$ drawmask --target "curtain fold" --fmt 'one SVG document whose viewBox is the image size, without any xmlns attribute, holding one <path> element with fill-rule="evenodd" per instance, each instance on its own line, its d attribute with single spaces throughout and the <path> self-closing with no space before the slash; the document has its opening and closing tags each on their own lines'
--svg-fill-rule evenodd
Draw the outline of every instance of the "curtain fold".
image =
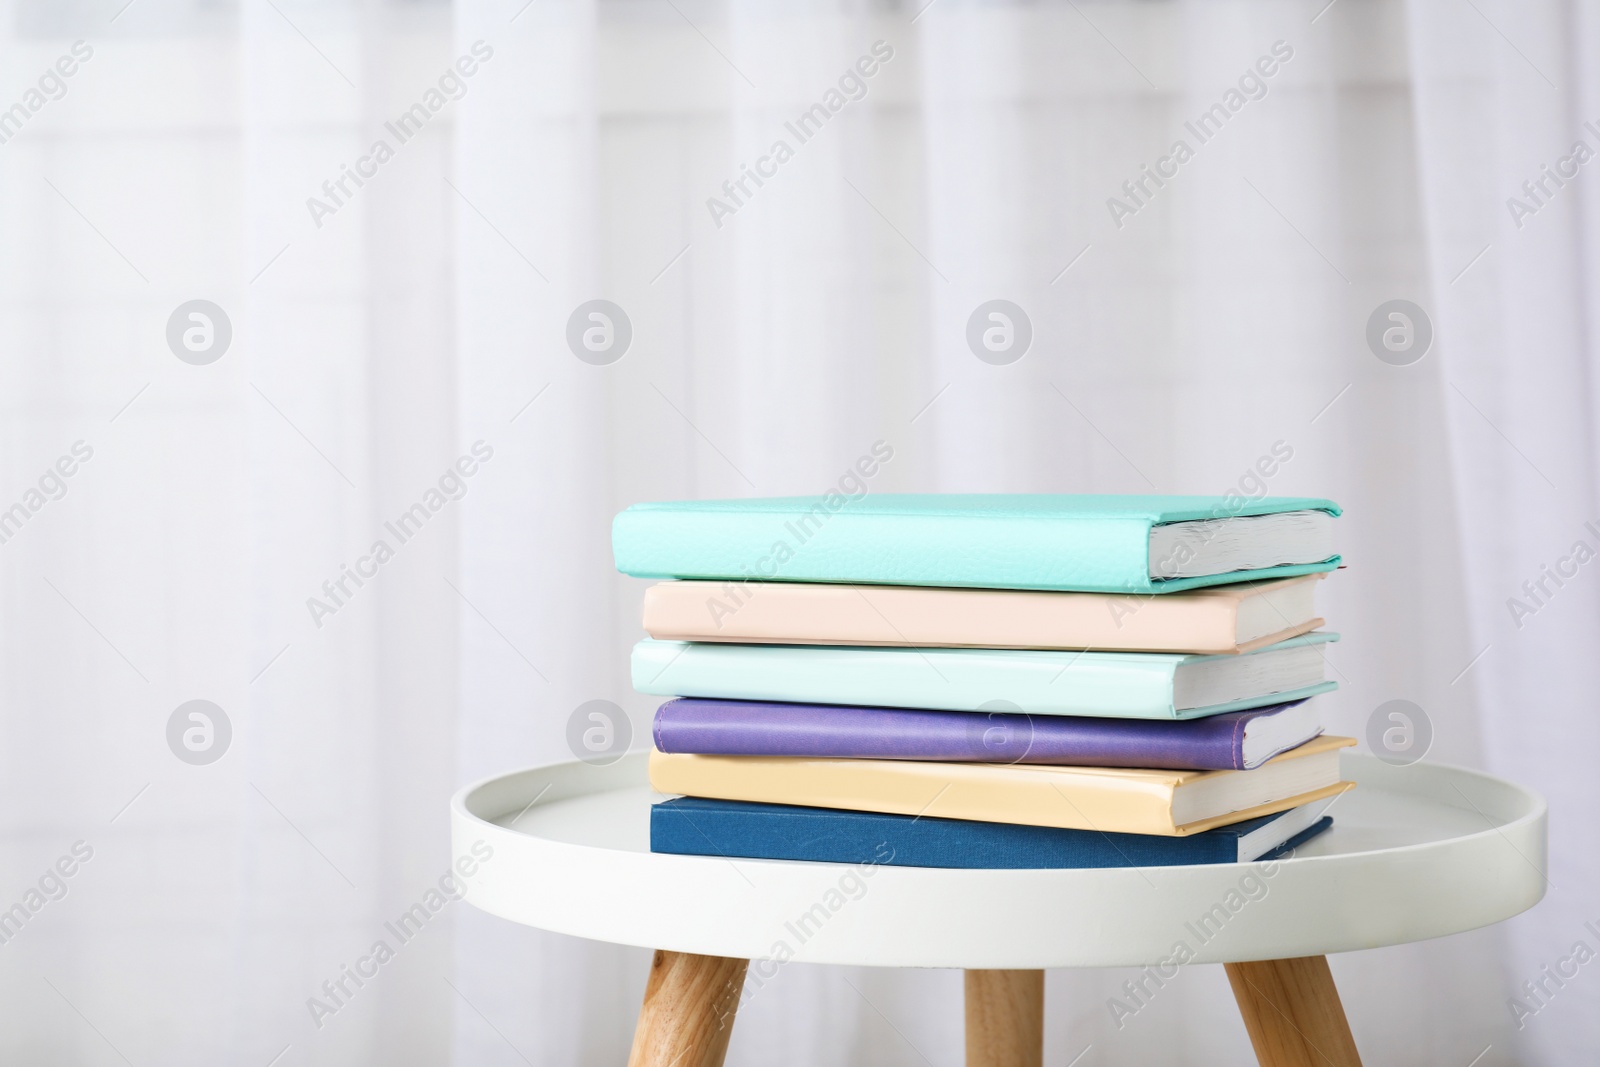
<svg viewBox="0 0 1600 1067">
<path fill-rule="evenodd" d="M 1592 991 L 1545 976 L 1582 941 L 1595 950 L 1592 904 L 1597 877 L 1589 827 L 1575 814 L 1595 808 L 1598 788 L 1583 756 L 1600 738 L 1587 704 L 1597 679 L 1588 650 L 1596 639 L 1600 591 L 1572 558 L 1579 541 L 1600 549 L 1595 533 L 1594 344 L 1595 229 L 1592 187 L 1574 157 L 1581 141 L 1591 158 L 1600 149 L 1593 61 L 1600 30 L 1586 4 L 1482 5 L 1466 20 L 1448 5 L 1419 0 L 1408 6 L 1418 131 L 1418 183 L 1423 195 L 1454 480 L 1461 504 L 1464 585 L 1477 660 L 1466 679 L 1480 696 L 1485 768 L 1542 789 L 1551 805 L 1549 888 L 1542 906 L 1505 924 L 1502 966 L 1507 1017 L 1516 1016 L 1519 1047 L 1529 1063 L 1580 1059 L 1600 1038 Z M 1551 568 L 1578 571 L 1567 581 Z"/>
</svg>

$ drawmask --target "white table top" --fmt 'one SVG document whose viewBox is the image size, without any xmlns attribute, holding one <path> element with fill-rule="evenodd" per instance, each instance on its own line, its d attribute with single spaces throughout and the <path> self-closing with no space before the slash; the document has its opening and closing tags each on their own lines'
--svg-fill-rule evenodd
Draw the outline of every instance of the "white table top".
<svg viewBox="0 0 1600 1067">
<path fill-rule="evenodd" d="M 714 858 L 649 853 L 649 805 L 660 798 L 647 786 L 645 753 L 635 753 L 606 768 L 571 762 L 511 773 L 462 789 L 451 802 L 455 856 L 493 854 L 466 879 L 470 903 L 514 922 L 602 941 L 720 956 L 884 966 L 1028 968 L 1237 961 L 1314 955 L 1417 941 L 1491 924 L 1528 909 L 1543 897 L 1546 881 L 1546 805 L 1538 794 L 1478 772 L 1428 763 L 1395 768 L 1364 754 L 1345 754 L 1345 776 L 1360 784 L 1333 804 L 1334 828 L 1277 863 L 1092 870 L 956 870 Z"/>
</svg>

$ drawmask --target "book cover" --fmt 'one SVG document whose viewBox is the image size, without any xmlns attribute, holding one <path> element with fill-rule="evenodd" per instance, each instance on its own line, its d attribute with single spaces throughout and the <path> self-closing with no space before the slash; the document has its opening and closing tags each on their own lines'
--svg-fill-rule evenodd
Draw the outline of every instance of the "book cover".
<svg viewBox="0 0 1600 1067">
<path fill-rule="evenodd" d="M 653 852 L 726 857 L 959 869 L 1072 869 L 1186 865 L 1239 862 L 1240 838 L 1292 813 L 1283 812 L 1184 837 L 1168 837 L 976 822 L 682 797 L 651 806 L 650 847 Z M 1248 863 L 1277 859 L 1331 827 L 1333 818 L 1326 815 Z"/>
<path fill-rule="evenodd" d="M 1152 653 L 1051 651 L 1002 649 L 753 645 L 645 640 L 634 646 L 631 677 L 636 690 L 644 694 L 798 703 L 900 707 L 962 711 L 991 710 L 999 701 L 1027 714 L 1159 719 L 1191 718 L 1293 701 L 1338 688 L 1331 679 L 1180 710 L 1174 689 L 1177 667 L 1189 660 L 1225 660 L 1240 663 L 1273 650 L 1315 645 L 1337 640 L 1336 633 L 1314 632 L 1243 655 L 1210 657 Z"/>
<path fill-rule="evenodd" d="M 1304 702 L 1222 714 L 1192 721 L 1168 721 L 917 710 L 874 707 L 681 698 L 661 704 L 653 720 L 654 747 L 665 753 L 943 761 L 1180 769 L 1245 770 L 1245 732 L 1251 721 L 1275 716 Z M 1286 739 L 1279 752 L 1301 745 L 1321 733 L 1321 727 L 1310 722 L 1302 735 Z"/>
<path fill-rule="evenodd" d="M 1161 594 L 1210 585 L 1334 570 L 1340 558 L 1185 578 L 1152 578 L 1150 552 L 1151 529 L 1168 524 L 1307 511 L 1339 515 L 1339 506 L 1325 499 L 1221 496 L 877 494 L 849 497 L 836 492 L 814 497 L 640 503 L 619 513 L 613 523 L 613 547 L 617 569 L 640 578 L 741 579 Z"/>
<path fill-rule="evenodd" d="M 1250 771 L 1188 771 L 878 760 L 668 754 L 654 749 L 649 756 L 649 781 L 656 792 L 729 800 L 1115 832 L 1183 836 L 1277 812 L 1342 792 L 1354 783 L 1338 782 L 1335 762 L 1332 783 L 1255 800 L 1268 784 L 1292 779 L 1295 769 L 1283 766 L 1355 744 L 1352 738 L 1323 736 Z M 1179 791 L 1218 776 L 1252 776 L 1236 785 L 1254 801 L 1222 805 L 1235 810 L 1198 818 L 1178 817 Z"/>
<path fill-rule="evenodd" d="M 878 645 L 1225 653 L 1253 650 L 1315 629 L 1324 622 L 1313 614 L 1310 592 L 1322 574 L 1270 581 L 1237 583 L 1155 597 L 1118 594 L 789 582 L 719 582 L 688 580 L 657 583 L 644 592 L 643 627 L 655 639 L 795 644 Z"/>
</svg>

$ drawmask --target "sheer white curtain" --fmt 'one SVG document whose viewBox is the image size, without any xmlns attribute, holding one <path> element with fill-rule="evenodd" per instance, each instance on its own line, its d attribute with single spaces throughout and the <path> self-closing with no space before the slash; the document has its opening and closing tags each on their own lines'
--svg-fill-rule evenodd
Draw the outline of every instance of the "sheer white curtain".
<svg viewBox="0 0 1600 1067">
<path fill-rule="evenodd" d="M 1573 569 L 1577 541 L 1595 549 L 1596 483 L 1596 259 L 1600 249 L 1591 161 L 1600 146 L 1600 91 L 1595 60 L 1600 44 L 1600 13 L 1587 4 L 1486 5 L 1463 21 L 1450 5 L 1423 0 L 1410 6 L 1408 26 L 1418 129 L 1417 158 L 1432 291 L 1439 310 L 1442 387 L 1466 575 L 1462 588 L 1478 664 L 1467 677 L 1478 692 L 1484 767 L 1538 786 L 1551 802 L 1550 887 L 1541 907 L 1506 926 L 1502 963 L 1507 993 L 1538 1014 L 1523 1017 L 1520 1052 L 1530 1062 L 1571 1062 L 1600 1045 L 1600 991 L 1579 979 L 1561 985 L 1544 976 L 1582 942 L 1594 950 L 1595 891 L 1600 879 L 1588 817 L 1600 801 L 1600 784 L 1585 764 L 1600 734 L 1592 706 L 1600 591 L 1583 566 L 1569 582 L 1547 576 Z M 1545 990 L 1532 996 L 1522 988 L 1529 980 Z"/>
<path fill-rule="evenodd" d="M 454 503 L 403 544 L 383 527 L 422 498 L 474 438 L 458 421 L 452 193 L 443 181 L 454 143 L 447 107 L 361 187 L 344 175 L 458 57 L 446 5 L 139 3 L 16 2 L 0 6 L 0 93 L 12 122 L 0 151 L 4 507 L 20 499 L 80 439 L 93 456 L 0 547 L 4 792 L 3 907 L 21 899 L 78 840 L 93 855 L 0 951 L 0 981 L 12 1014 L 0 1042 L 5 1063 L 443 1062 L 456 1012 L 449 914 L 437 918 L 361 988 L 343 975 L 445 871 L 446 799 L 455 784 L 460 602 Z M 221 759 L 192 766 L 169 749 L 169 716 L 189 699 L 213 701 L 232 728 Z M 191 300 L 210 301 L 214 344 L 231 324 L 228 348 L 196 353 L 168 345 L 168 317 Z M 469 483 L 471 496 L 496 492 L 493 463 Z M 373 576 L 371 546 L 381 538 L 395 551 Z"/>
<path fill-rule="evenodd" d="M 1574 581 L 1551 611 L 1516 631 L 1503 601 L 1580 537 L 1591 491 L 1581 177 L 1536 219 L 1545 234 L 1512 253 L 1505 197 L 1582 137 L 1584 63 L 1595 43 L 1576 7 L 1367 3 L 980 5 L 940 0 L 924 12 L 845 5 L 535 5 L 507 31 L 541 61 L 521 99 L 487 95 L 467 104 L 461 164 L 490 160 L 535 245 L 547 233 L 548 275 L 518 308 L 466 278 L 462 319 L 511 338 L 529 315 L 545 322 L 532 373 L 520 352 L 462 353 L 492 387 L 521 372 L 528 393 L 551 380 L 536 429 L 617 475 L 562 503 L 599 540 L 613 510 L 639 498 L 813 491 L 875 438 L 895 442 L 887 488 L 1221 492 L 1249 481 L 1258 458 L 1287 448 L 1271 492 L 1326 492 L 1345 502 L 1349 569 L 1327 585 L 1328 614 L 1348 636 L 1335 657 L 1344 689 L 1329 702 L 1334 726 L 1359 736 L 1377 705 L 1399 697 L 1421 704 L 1435 725 L 1434 756 L 1545 784 L 1558 804 L 1551 897 L 1533 913 L 1496 930 L 1334 961 L 1359 1039 L 1387 1062 L 1559 1062 L 1593 1043 L 1594 992 L 1573 981 L 1518 1030 L 1506 1000 L 1582 937 L 1585 894 L 1596 885 L 1582 846 L 1590 777 L 1582 768 L 1589 726 L 1571 653 L 1592 637 L 1594 594 Z M 732 1050 L 738 1063 L 955 1061 L 954 975 L 858 973 L 793 966 L 743 1012 Z M 1116 1030 L 1104 1004 L 1125 974 L 1053 975 L 1051 1059 L 1065 1062 L 1092 1042 L 1097 1062 L 1236 1062 L 1248 1053 L 1220 974 L 1195 973 L 1156 1010 Z M 533 935 L 546 963 L 496 990 L 505 1017 L 555 991 L 584 963 L 589 1006 L 613 996 L 615 1028 L 514 1023 L 538 1047 L 618 1055 L 639 979 L 640 956 Z M 593 690 L 563 694 L 521 729 L 560 756 L 560 721 L 579 699 L 616 693 L 642 724 L 650 707 L 629 697 L 621 663 L 639 590 L 613 578 L 609 618 L 580 596 L 610 663 L 579 654 Z M 736 181 L 877 40 L 894 49 L 865 89 L 762 184 L 733 199 L 722 183 Z M 615 300 L 634 317 L 635 348 L 608 368 L 579 366 L 558 342 L 566 314 L 594 296 Z M 1381 363 L 1365 342 L 1368 315 L 1392 298 L 1421 304 L 1436 333 L 1430 354 L 1410 367 Z M 1032 349 L 1010 367 L 980 363 L 963 336 L 972 309 L 997 297 L 1020 304 L 1033 323 Z M 1186 130 L 1266 55 L 1277 59 L 1224 129 L 1202 143 Z M 474 915 L 463 932 L 460 964 L 492 952 L 509 975 L 529 946 Z M 463 567 L 497 581 L 473 545 L 530 529 L 484 505 L 466 526 Z M 462 256 L 514 285 L 515 264 L 497 235 L 470 224 Z M 1182 138 L 1196 150 L 1167 183 L 1135 201 L 1122 189 Z M 534 631 L 561 648 L 576 637 L 571 605 L 549 600 Z M 504 677 L 463 707 L 464 736 L 521 668 L 495 649 Z M 467 35 L 487 33 L 517 5 L 465 5 Z M 572 553 L 570 522 L 531 539 Z M 533 177 L 508 165 L 518 150 L 539 159 Z M 489 1056 L 496 1037 L 458 1036 Z M 1109 196 L 1138 210 L 1113 217 Z M 529 481 L 554 477 L 542 459 Z"/>
<path fill-rule="evenodd" d="M 1600 152 L 1596 16 L 1590 4 L 1496 0 L 850 4 L 464 0 L 451 4 L 242 0 L 238 3 L 0 2 L 0 105 L 28 112 L 0 146 L 0 509 L 11 506 L 81 439 L 94 454 L 0 549 L 1 909 L 22 898 L 78 840 L 94 854 L 0 951 L 0 990 L 15 1010 L 0 1060 L 33 1063 L 614 1063 L 625 1057 L 648 955 L 509 926 L 451 903 L 361 986 L 326 992 L 445 871 L 448 794 L 463 781 L 568 755 L 564 725 L 584 700 L 618 701 L 643 746 L 652 703 L 631 693 L 626 668 L 642 585 L 610 571 L 609 517 L 638 499 L 817 492 L 880 439 L 895 449 L 875 484 L 883 490 L 1219 492 L 1252 485 L 1259 458 L 1288 451 L 1266 488 L 1338 498 L 1348 568 L 1325 584 L 1325 613 L 1342 633 L 1329 725 L 1357 736 L 1384 700 L 1415 700 L 1434 724 L 1433 755 L 1537 785 L 1552 799 L 1551 889 L 1538 909 L 1497 928 L 1332 961 L 1358 1041 L 1373 1063 L 1574 1063 L 1600 1042 L 1600 983 L 1587 972 L 1535 1000 L 1521 988 L 1593 935 L 1596 720 L 1587 706 L 1600 597 L 1591 569 L 1527 594 L 1596 525 L 1592 163 L 1562 164 L 1580 140 Z M 959 1063 L 959 976 L 790 965 L 740 1012 L 730 1063 Z M 1220 969 L 1197 968 L 1118 1030 L 1106 1005 L 1128 973 L 1052 973 L 1048 1062 L 1243 1063 L 1249 1048 Z M 1424 307 L 1435 337 L 1419 363 L 1391 367 L 1367 347 L 1368 316 L 1394 298 Z M 196 697 L 222 706 L 234 733 L 226 757 L 195 767 L 168 750 L 168 717 Z M 599 298 L 626 310 L 633 340 L 613 365 L 580 362 L 564 340 L 573 309 Z M 200 298 L 224 308 L 234 339 L 214 364 L 180 362 L 165 337 L 174 308 Z M 1024 309 L 1033 339 L 1017 363 L 983 363 L 965 340 L 973 309 L 1000 298 Z M 404 540 L 387 529 L 432 489 L 454 496 Z M 25 95 L 81 39 L 93 50 L 72 76 Z M 838 112 L 803 139 L 787 127 L 833 90 Z M 1233 89 L 1242 103 L 1203 140 L 1187 129 Z M 1144 176 L 1182 138 L 1193 151 L 1159 185 Z M 482 441 L 473 476 L 440 481 Z M 421 132 L 389 128 L 420 102 Z"/>
</svg>

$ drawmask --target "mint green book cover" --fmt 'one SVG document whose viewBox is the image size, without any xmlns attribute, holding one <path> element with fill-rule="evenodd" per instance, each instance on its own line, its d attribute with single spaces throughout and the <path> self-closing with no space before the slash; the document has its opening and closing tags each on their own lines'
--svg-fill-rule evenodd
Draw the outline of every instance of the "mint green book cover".
<svg viewBox="0 0 1600 1067">
<path fill-rule="evenodd" d="M 1320 498 L 1268 497 L 1255 500 L 1234 496 L 873 494 L 850 497 L 835 491 L 822 496 L 635 504 L 616 516 L 613 525 L 613 551 L 618 570 L 638 578 L 832 582 L 1148 594 L 1333 570 L 1341 563 L 1337 555 L 1320 562 L 1163 580 L 1149 576 L 1150 529 L 1159 524 L 1313 510 L 1339 515 L 1337 504 Z"/>
<path fill-rule="evenodd" d="M 1003 649 L 753 645 L 646 640 L 635 645 L 631 664 L 634 689 L 652 695 L 964 711 L 1017 710 L 1030 714 L 1153 719 L 1189 719 L 1297 700 L 1337 688 L 1333 681 L 1198 708 L 1178 710 L 1174 703 L 1175 668 L 1187 661 L 1236 657 L 1152 653 L 1048 651 Z M 1316 631 L 1242 655 L 1247 657 L 1275 650 L 1337 641 L 1338 634 Z"/>
</svg>

